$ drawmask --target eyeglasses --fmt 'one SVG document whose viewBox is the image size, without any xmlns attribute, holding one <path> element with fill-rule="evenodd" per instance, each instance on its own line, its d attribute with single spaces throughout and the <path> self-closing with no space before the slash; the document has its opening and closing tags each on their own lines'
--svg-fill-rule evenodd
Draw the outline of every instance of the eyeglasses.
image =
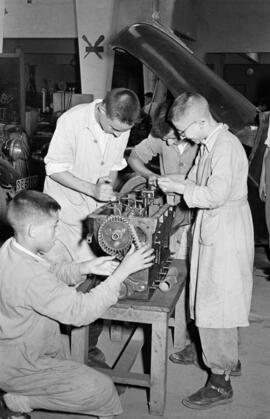
<svg viewBox="0 0 270 419">
<path fill-rule="evenodd" d="M 180 139 L 183 140 L 186 138 L 186 134 L 185 134 L 188 129 L 194 124 L 198 122 L 199 121 L 194 121 L 189 124 L 188 125 L 184 130 L 180 130 L 176 129 L 178 133 Z"/>
</svg>

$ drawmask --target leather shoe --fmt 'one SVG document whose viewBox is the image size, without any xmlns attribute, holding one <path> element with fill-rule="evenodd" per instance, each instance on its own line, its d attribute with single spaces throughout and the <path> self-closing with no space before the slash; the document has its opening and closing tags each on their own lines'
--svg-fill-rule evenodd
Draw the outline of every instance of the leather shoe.
<svg viewBox="0 0 270 419">
<path fill-rule="evenodd" d="M 169 356 L 170 361 L 177 364 L 188 365 L 194 364 L 198 362 L 197 357 L 195 346 L 193 343 L 187 345 L 184 349 L 178 352 L 174 353 Z"/>
<path fill-rule="evenodd" d="M 209 382 L 206 386 L 201 388 L 195 393 L 185 399 L 182 400 L 183 405 L 189 408 L 200 410 L 208 409 L 214 407 L 218 405 L 226 404 L 232 402 L 233 395 L 233 391 L 230 382 L 226 388 L 222 387 L 217 387 Z"/>
</svg>

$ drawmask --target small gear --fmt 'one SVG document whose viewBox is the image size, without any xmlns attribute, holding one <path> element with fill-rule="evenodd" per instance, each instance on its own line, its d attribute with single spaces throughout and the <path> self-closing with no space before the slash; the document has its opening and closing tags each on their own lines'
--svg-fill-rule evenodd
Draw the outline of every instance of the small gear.
<svg viewBox="0 0 270 419">
<path fill-rule="evenodd" d="M 100 246 L 104 252 L 111 255 L 115 255 L 121 261 L 129 249 L 133 241 L 133 232 L 131 227 L 129 223 L 126 219 L 121 216 L 112 215 L 107 218 L 101 225 L 98 232 L 98 241 Z"/>
</svg>

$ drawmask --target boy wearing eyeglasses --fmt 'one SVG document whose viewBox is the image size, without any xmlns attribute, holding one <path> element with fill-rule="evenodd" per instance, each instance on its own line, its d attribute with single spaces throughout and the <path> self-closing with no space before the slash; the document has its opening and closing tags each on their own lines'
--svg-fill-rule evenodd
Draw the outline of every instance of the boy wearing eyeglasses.
<svg viewBox="0 0 270 419">
<path fill-rule="evenodd" d="M 187 175 L 193 164 L 198 150 L 198 146 L 185 139 L 180 137 L 172 124 L 166 119 L 172 102 L 167 101 L 160 104 L 156 110 L 153 119 L 152 129 L 149 136 L 133 149 L 129 158 L 128 162 L 130 166 L 134 171 L 147 179 L 149 184 L 157 184 L 157 179 L 163 175 L 179 175 L 184 179 Z M 190 227 L 192 219 L 192 213 L 182 200 L 176 209 L 176 214 L 172 228 L 174 233 L 171 239 L 170 248 L 176 259 L 185 259 L 187 256 L 187 237 Z M 155 156 L 159 156 L 160 168 L 160 175 L 152 171 L 148 164 Z"/>
<path fill-rule="evenodd" d="M 209 105 L 205 98 L 196 93 L 183 93 L 174 101 L 169 116 L 176 129 L 182 133 L 193 142 L 201 146 L 194 165 L 185 181 L 166 177 L 158 179 L 159 186 L 166 193 L 173 192 L 182 195 L 189 208 L 198 208 L 193 230 L 190 277 L 190 311 L 199 332 L 204 362 L 210 371 L 210 377 L 206 385 L 182 401 L 185 406 L 195 409 L 205 409 L 232 401 L 233 393 L 229 374 L 238 365 L 238 327 L 247 327 L 252 293 L 254 246 L 253 224 L 247 197 L 248 162 L 244 148 L 238 139 L 229 131 L 228 126 L 215 120 L 210 112 Z"/>
<path fill-rule="evenodd" d="M 192 143 L 185 138 L 181 138 L 174 127 L 167 119 L 172 102 L 167 101 L 160 104 L 156 110 L 152 121 L 153 125 L 150 135 L 132 150 L 128 163 L 134 171 L 147 179 L 150 184 L 157 184 L 157 180 L 163 176 L 179 176 L 183 179 L 186 177 L 194 163 L 198 148 L 196 144 Z M 194 212 L 188 208 L 183 199 L 176 207 L 175 216 L 171 231 L 170 244 L 170 250 L 173 258 L 178 259 L 187 260 L 189 251 L 190 244 L 191 228 L 194 217 Z M 179 311 L 181 306 L 181 317 L 178 316 L 178 339 L 176 343 L 179 349 L 179 353 L 183 351 L 190 352 L 193 347 L 188 338 L 186 307 L 186 289 L 184 289 L 179 299 L 178 303 Z M 160 175 L 153 172 L 147 164 L 154 156 L 159 156 L 160 168 Z M 192 351 L 192 363 L 195 356 L 194 351 Z M 171 358 L 174 354 L 169 357 L 174 362 Z"/>
</svg>

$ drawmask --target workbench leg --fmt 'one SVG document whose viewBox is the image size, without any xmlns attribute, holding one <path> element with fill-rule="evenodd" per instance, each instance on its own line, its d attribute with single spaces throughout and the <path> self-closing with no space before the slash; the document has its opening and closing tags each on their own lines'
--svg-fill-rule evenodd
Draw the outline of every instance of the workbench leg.
<svg viewBox="0 0 270 419">
<path fill-rule="evenodd" d="M 164 319 L 152 323 L 152 340 L 151 355 L 150 392 L 149 409 L 151 414 L 159 415 L 163 415 L 165 407 L 166 398 L 167 376 L 167 363 L 168 329 L 168 317 L 166 313 L 164 313 Z"/>
<path fill-rule="evenodd" d="M 179 349 L 183 349 L 186 345 L 186 339 L 187 327 L 186 318 L 185 297 L 185 287 L 180 295 L 175 307 L 174 320 L 174 325 L 173 329 L 174 340 L 173 338 L 174 349 L 178 348 Z"/>
<path fill-rule="evenodd" d="M 123 338 L 123 327 L 122 323 L 118 322 L 117 323 L 112 321 L 111 320 L 109 330 L 110 334 L 110 338 L 112 342 L 113 341 L 121 342 Z"/>
<path fill-rule="evenodd" d="M 80 362 L 81 363 L 86 364 L 88 359 L 89 337 L 89 326 L 82 326 L 84 327 L 73 328 L 71 332 L 71 359 L 74 361 Z"/>
</svg>

